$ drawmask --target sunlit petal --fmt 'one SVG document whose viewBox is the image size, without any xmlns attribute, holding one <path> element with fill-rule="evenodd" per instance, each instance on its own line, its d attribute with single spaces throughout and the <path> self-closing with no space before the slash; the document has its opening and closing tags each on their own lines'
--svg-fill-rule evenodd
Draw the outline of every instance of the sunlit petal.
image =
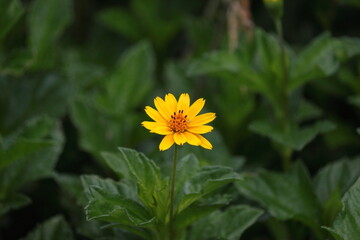
<svg viewBox="0 0 360 240">
<path fill-rule="evenodd" d="M 201 144 L 201 140 L 196 136 L 198 135 L 188 132 L 184 132 L 185 135 L 187 139 L 187 142 L 192 145 L 199 146 Z"/>
<path fill-rule="evenodd" d="M 156 133 L 160 135 L 166 135 L 171 134 L 173 133 L 171 129 L 169 127 L 165 126 L 159 126 L 157 127 L 152 129 L 151 132 Z"/>
<path fill-rule="evenodd" d="M 201 141 L 201 142 L 200 146 L 210 150 L 213 148 L 212 144 L 205 138 L 201 135 L 196 135 Z"/>
<path fill-rule="evenodd" d="M 160 113 L 151 107 L 147 106 L 145 107 L 145 111 L 149 117 L 151 117 L 154 121 L 159 122 L 166 124 L 167 124 L 167 122 Z"/>
<path fill-rule="evenodd" d="M 174 139 L 173 134 L 168 134 L 170 135 L 166 135 L 162 140 L 159 146 L 160 151 L 164 151 L 170 148 L 174 143 Z"/>
<path fill-rule="evenodd" d="M 174 133 L 174 139 L 175 143 L 179 145 L 184 145 L 182 144 L 186 143 L 187 139 L 184 133 Z"/>
<path fill-rule="evenodd" d="M 186 112 L 189 108 L 190 104 L 190 99 L 189 94 L 185 93 L 184 93 L 180 95 L 177 107 L 177 111 L 175 112 L 181 111 L 182 111 L 182 110 Z"/>
<path fill-rule="evenodd" d="M 156 97 L 154 101 L 155 106 L 163 118 L 168 121 L 170 120 L 172 112 L 171 113 L 169 108 L 163 99 L 159 97 Z"/>
<path fill-rule="evenodd" d="M 193 119 L 202 109 L 204 107 L 205 101 L 203 98 L 201 98 L 197 100 L 193 103 L 185 114 L 186 114 L 189 120 Z"/>
<path fill-rule="evenodd" d="M 162 126 L 157 122 L 143 121 L 141 124 L 147 129 L 151 131 L 156 128 Z"/>
<path fill-rule="evenodd" d="M 214 127 L 206 125 L 202 125 L 200 126 L 189 127 L 187 130 L 193 133 L 200 134 L 204 134 L 212 131 Z"/>
<path fill-rule="evenodd" d="M 169 109 L 171 114 L 172 114 L 177 111 L 177 101 L 174 95 L 170 93 L 168 93 L 165 97 L 165 102 Z"/>
<path fill-rule="evenodd" d="M 202 114 L 195 117 L 191 120 L 188 126 L 190 127 L 195 126 L 203 125 L 208 123 L 214 120 L 216 117 L 215 113 L 204 113 L 206 114 Z"/>
</svg>

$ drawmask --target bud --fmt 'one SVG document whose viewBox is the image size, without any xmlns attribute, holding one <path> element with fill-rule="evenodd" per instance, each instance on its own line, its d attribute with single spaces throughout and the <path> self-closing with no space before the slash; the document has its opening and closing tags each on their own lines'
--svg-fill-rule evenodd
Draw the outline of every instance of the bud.
<svg viewBox="0 0 360 240">
<path fill-rule="evenodd" d="M 281 19 L 283 12 L 283 0 L 263 0 L 263 1 L 267 8 L 270 13 L 270 14 L 276 21 Z"/>
</svg>

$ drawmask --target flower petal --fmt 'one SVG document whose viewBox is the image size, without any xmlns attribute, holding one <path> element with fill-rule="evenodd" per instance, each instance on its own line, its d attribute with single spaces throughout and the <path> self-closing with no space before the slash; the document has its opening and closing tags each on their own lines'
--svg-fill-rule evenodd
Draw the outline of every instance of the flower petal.
<svg viewBox="0 0 360 240">
<path fill-rule="evenodd" d="M 174 139 L 173 134 L 168 134 L 170 135 L 166 135 L 162 140 L 159 146 L 159 150 L 162 151 L 164 151 L 170 148 L 174 143 Z"/>
<path fill-rule="evenodd" d="M 155 133 L 161 135 L 165 135 L 172 134 L 173 132 L 169 127 L 165 126 L 160 126 L 158 127 L 157 127 L 151 130 L 152 133 Z"/>
<path fill-rule="evenodd" d="M 189 95 L 190 94 L 184 93 L 180 95 L 177 107 L 177 111 L 175 112 L 177 112 L 181 110 L 185 111 L 185 112 L 189 109 L 190 103 L 190 99 Z"/>
<path fill-rule="evenodd" d="M 184 133 L 174 133 L 174 140 L 176 144 L 181 145 L 182 145 L 187 142 L 187 139 Z"/>
<path fill-rule="evenodd" d="M 187 139 L 187 142 L 192 145 L 199 146 L 201 144 L 201 140 L 196 136 L 198 135 L 188 132 L 184 132 L 185 135 Z"/>
<path fill-rule="evenodd" d="M 149 130 L 152 131 L 157 128 L 161 126 L 162 125 L 157 122 L 144 121 L 141 123 L 142 125 L 143 126 Z"/>
<path fill-rule="evenodd" d="M 212 150 L 213 146 L 212 145 L 207 139 L 200 135 L 196 135 L 201 141 L 201 142 L 200 146 L 206 149 Z"/>
<path fill-rule="evenodd" d="M 153 119 L 154 121 L 159 122 L 166 124 L 167 124 L 167 122 L 158 111 L 157 111 L 151 107 L 150 106 L 146 106 L 145 109 L 145 111 L 149 117 Z"/>
<path fill-rule="evenodd" d="M 202 114 L 195 117 L 191 120 L 190 121 L 188 125 L 190 127 L 194 126 L 198 126 L 206 124 L 214 120 L 216 117 L 215 113 L 204 113 L 206 114 Z"/>
<path fill-rule="evenodd" d="M 201 99 L 196 100 L 190 107 L 186 113 L 188 119 L 190 120 L 194 118 L 202 109 L 204 107 L 205 101 L 203 98 L 199 98 Z"/>
<path fill-rule="evenodd" d="M 169 107 L 162 98 L 158 97 L 157 96 L 154 100 L 154 102 L 155 106 L 163 118 L 168 121 L 170 120 L 172 113 L 171 111 L 170 113 L 170 109 Z"/>
<path fill-rule="evenodd" d="M 172 114 L 172 113 L 177 111 L 177 101 L 173 94 L 169 93 L 165 96 L 165 102 L 167 106 L 169 106 L 170 113 Z"/>
<path fill-rule="evenodd" d="M 196 126 L 187 128 L 188 131 L 194 133 L 198 134 L 202 134 L 210 132 L 214 129 L 212 128 L 214 127 L 206 125 L 202 125 L 200 126 Z"/>
</svg>

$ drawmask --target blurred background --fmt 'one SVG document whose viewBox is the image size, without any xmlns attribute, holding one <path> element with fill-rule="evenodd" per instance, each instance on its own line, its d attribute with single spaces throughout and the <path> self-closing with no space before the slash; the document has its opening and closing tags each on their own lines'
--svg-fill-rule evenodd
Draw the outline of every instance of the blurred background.
<svg viewBox="0 0 360 240">
<path fill-rule="evenodd" d="M 360 124 L 360 4 L 358 0 L 300 0 L 284 1 L 283 18 L 283 46 L 279 41 L 274 20 L 261 0 L 84 0 L 0 0 L 0 141 L 3 149 L 11 149 L 11 153 L 1 153 L 3 158 L 22 159 L 19 163 L 0 166 L 0 239 L 18 239 L 24 237 L 41 222 L 60 214 L 66 218 L 77 239 L 97 239 L 104 234 L 85 224 L 77 195 L 82 192 L 79 174 L 98 174 L 104 177 L 113 177 L 101 156 L 101 151 L 115 151 L 118 146 L 133 148 L 145 153 L 166 167 L 170 153 L 157 151 L 161 136 L 149 133 L 140 123 L 148 118 L 143 110 L 146 105 L 153 106 L 153 99 L 157 96 L 163 97 L 167 93 L 189 93 L 193 101 L 201 97 L 206 99 L 205 111 L 217 113 L 213 132 L 206 135 L 215 146 L 212 151 L 185 146 L 181 153 L 195 152 L 204 164 L 218 164 L 230 166 L 238 172 L 258 168 L 277 170 L 286 169 L 287 161 L 303 160 L 312 175 L 325 164 L 344 157 L 351 158 L 359 154 L 360 138 L 356 131 Z M 258 227 L 258 232 L 249 230 L 245 239 L 272 239 L 266 229 Z M 281 82 L 281 53 L 285 55 L 288 83 Z M 30 148 L 24 142 L 33 144 Z"/>
</svg>

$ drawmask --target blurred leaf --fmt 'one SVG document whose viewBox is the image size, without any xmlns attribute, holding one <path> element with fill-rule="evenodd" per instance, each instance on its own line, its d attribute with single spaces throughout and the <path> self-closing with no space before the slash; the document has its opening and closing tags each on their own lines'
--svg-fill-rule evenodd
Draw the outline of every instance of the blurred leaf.
<svg viewBox="0 0 360 240">
<path fill-rule="evenodd" d="M 58 183 L 63 191 L 69 194 L 70 197 L 76 201 L 78 205 L 84 204 L 85 206 L 86 202 L 85 197 L 83 192 L 83 188 L 80 177 L 76 175 L 66 174 L 61 174 L 58 173 L 54 174 L 54 180 Z"/>
<path fill-rule="evenodd" d="M 360 177 L 358 179 L 344 196 L 342 200 L 343 206 L 342 210 L 338 215 L 332 227 L 333 228 L 325 227 L 333 236 L 337 240 L 352 240 L 357 239 L 360 235 L 360 214 L 359 210 L 360 188 Z"/>
<path fill-rule="evenodd" d="M 10 195 L 9 195 L 2 199 L 3 196 L 0 196 L 0 216 L 11 210 L 20 208 L 30 203 L 32 201 L 27 196 L 20 194 L 15 193 Z"/>
<path fill-rule="evenodd" d="M 39 67 L 44 68 L 50 67 L 55 63 L 53 58 L 57 40 L 59 39 L 62 33 L 69 24 L 72 19 L 73 12 L 72 5 L 72 0 L 33 0 L 28 17 L 29 31 L 30 32 L 29 41 L 30 48 L 35 60 L 35 68 Z"/>
<path fill-rule="evenodd" d="M 185 20 L 186 32 L 188 37 L 190 41 L 195 55 L 203 53 L 211 49 L 211 47 L 214 41 L 213 37 L 215 32 L 213 25 L 213 24 L 210 20 L 202 18 L 201 19 L 195 18 L 191 18 L 187 17 Z"/>
<path fill-rule="evenodd" d="M 242 174 L 242 180 L 235 184 L 241 193 L 250 199 L 256 201 L 267 209 L 272 216 L 281 220 L 286 220 L 293 219 L 301 222 L 313 229 L 313 230 L 318 231 L 320 218 L 321 208 L 313 189 L 309 175 L 305 166 L 301 163 L 298 162 L 293 164 L 289 172 L 285 173 L 277 173 L 266 171 L 261 172 L 257 174 Z"/>
<path fill-rule="evenodd" d="M 189 66 L 187 72 L 188 76 L 195 76 L 207 74 L 211 74 L 221 72 L 225 72 L 236 73 L 242 70 L 241 69 L 238 58 L 235 54 L 224 51 L 215 51 L 208 53 L 204 54 L 204 56 L 197 60 L 194 60 Z"/>
<path fill-rule="evenodd" d="M 19 154 L 15 157 L 19 157 L 0 171 L 0 200 L 2 205 L 6 204 L 10 204 L 10 206 L 2 206 L 8 209 L 13 208 L 13 206 L 21 206 L 16 202 L 27 202 L 27 199 L 18 195 L 14 195 L 16 192 L 29 183 L 52 175 L 58 157 L 62 149 L 63 141 L 63 137 L 56 125 L 56 121 L 46 118 L 39 118 L 41 119 L 36 119 L 37 123 L 30 122 L 24 126 L 23 130 L 16 135 L 13 135 L 11 139 L 7 139 L 3 142 L 10 145 L 17 144 L 17 138 L 26 137 L 29 139 L 33 139 L 37 141 L 42 140 L 48 140 L 48 146 L 37 151 L 28 151 L 27 154 Z M 15 203 L 8 203 L 8 198 L 14 199 Z M 49 121 L 52 121 L 52 128 L 50 128 Z M 46 129 L 46 134 L 42 137 L 43 133 Z"/>
<path fill-rule="evenodd" d="M 224 211 L 217 211 L 205 218 L 200 220 L 193 225 L 190 232 L 188 236 L 190 240 L 202 240 L 215 239 L 234 240 L 238 240 L 246 229 L 253 225 L 258 218 L 264 211 L 258 209 L 243 205 L 235 205 L 228 208 Z"/>
<path fill-rule="evenodd" d="M 338 0 L 336 1 L 340 3 L 340 4 L 353 6 L 356 7 L 360 7 L 360 2 L 356 0 Z"/>
<path fill-rule="evenodd" d="M 288 129 L 284 129 L 268 120 L 264 121 L 256 121 L 250 124 L 250 129 L 253 131 L 263 136 L 269 137 L 271 140 L 290 147 L 295 150 L 300 151 L 319 134 L 325 133 L 334 129 L 335 125 L 329 121 L 319 121 L 309 126 L 304 127 L 300 128 L 295 125 L 291 125 Z"/>
<path fill-rule="evenodd" d="M 154 83 L 155 61 L 154 54 L 149 44 L 145 42 L 141 42 L 124 53 L 121 57 L 114 71 L 105 83 L 105 94 L 99 95 L 98 97 L 99 105 L 105 110 L 109 111 L 111 113 L 124 114 L 140 105 L 144 100 Z"/>
<path fill-rule="evenodd" d="M 48 74 L 50 75 L 38 75 L 28 78 L 13 78 L 0 76 L 0 132 L 5 136 L 18 128 L 28 120 L 36 116 L 42 115 L 46 115 L 54 117 L 58 117 L 64 113 L 66 105 L 66 99 L 68 95 L 68 85 L 59 75 Z"/>
<path fill-rule="evenodd" d="M 357 132 L 360 136 L 360 128 L 357 128 Z"/>
<path fill-rule="evenodd" d="M 24 238 L 21 240 L 61 240 L 65 239 L 69 240 L 73 240 L 74 238 L 72 231 L 70 227 L 62 216 L 56 216 L 39 225 L 38 225 L 36 229 L 31 232 Z"/>
<path fill-rule="evenodd" d="M 123 35 L 133 41 L 141 39 L 142 35 L 141 28 L 135 18 L 129 13 L 132 13 L 124 9 L 118 8 L 109 8 L 101 11 L 99 13 L 97 17 L 98 21 L 108 28 L 117 32 Z"/>
<path fill-rule="evenodd" d="M 356 38 L 344 37 L 340 37 L 342 38 L 338 38 L 339 49 L 338 50 L 336 53 L 339 58 L 339 60 L 344 61 L 349 59 L 350 58 L 360 54 L 360 39 Z"/>
<path fill-rule="evenodd" d="M 311 42 L 305 49 L 300 52 L 298 56 L 295 60 L 290 69 L 290 78 L 289 87 L 288 91 L 291 91 L 300 86 L 306 83 L 307 81 L 324 77 L 329 76 L 336 72 L 339 67 L 339 63 L 335 58 L 336 40 L 332 39 L 329 34 L 322 34 Z"/>
<path fill-rule="evenodd" d="M 314 178 L 315 189 L 319 200 L 323 205 L 327 201 L 334 192 L 334 191 L 338 191 L 341 196 L 353 185 L 360 175 L 360 158 L 357 158 L 350 161 L 349 159 L 344 159 L 331 163 L 320 169 Z"/>
<path fill-rule="evenodd" d="M 0 43 L 1 43 L 3 39 L 11 28 L 20 18 L 24 12 L 24 9 L 21 2 L 17 0 L 0 0 Z"/>
<path fill-rule="evenodd" d="M 19 140 L 9 147 L 10 148 L 4 149 L 0 144 L 0 170 L 15 161 L 39 151 L 52 145 L 50 142 L 42 141 L 38 141 L 22 139 L 19 139 Z"/>
</svg>

